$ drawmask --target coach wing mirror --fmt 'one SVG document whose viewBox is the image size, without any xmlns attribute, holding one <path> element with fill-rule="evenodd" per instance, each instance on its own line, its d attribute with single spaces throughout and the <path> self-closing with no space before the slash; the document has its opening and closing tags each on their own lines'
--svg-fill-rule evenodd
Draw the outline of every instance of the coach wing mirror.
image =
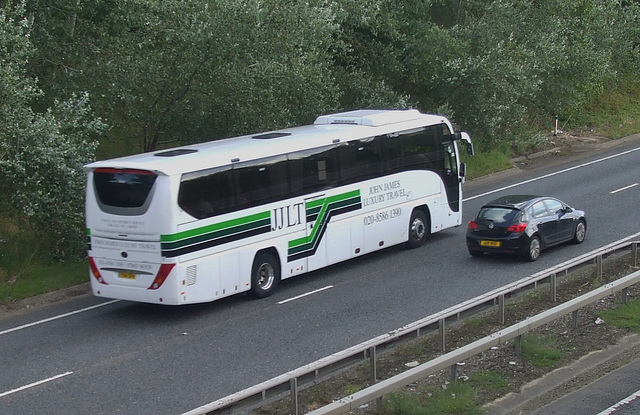
<svg viewBox="0 0 640 415">
<path fill-rule="evenodd" d="M 470 157 L 474 155 L 474 151 L 473 144 L 472 144 L 470 136 L 465 132 L 457 132 L 453 134 L 453 139 L 458 141 L 463 142 L 466 147 L 467 151 L 467 153 Z"/>
<path fill-rule="evenodd" d="M 472 144 L 470 136 L 465 132 L 457 132 L 453 134 L 453 139 L 459 141 L 464 142 L 464 143 L 466 147 L 468 156 L 472 156 L 474 155 L 474 151 L 473 144 Z"/>
<path fill-rule="evenodd" d="M 469 156 L 474 156 L 474 149 L 473 144 L 470 140 L 466 142 L 467 150 L 468 157 Z"/>
</svg>

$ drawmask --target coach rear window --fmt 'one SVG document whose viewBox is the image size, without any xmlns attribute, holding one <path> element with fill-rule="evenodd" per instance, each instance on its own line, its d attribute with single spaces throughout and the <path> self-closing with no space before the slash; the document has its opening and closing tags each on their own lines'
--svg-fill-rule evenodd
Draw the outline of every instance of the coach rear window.
<svg viewBox="0 0 640 415">
<path fill-rule="evenodd" d="M 103 205 L 120 208 L 139 208 L 144 204 L 152 188 L 157 176 L 153 173 L 141 170 L 98 169 L 95 170 L 93 177 L 94 185 L 97 197 Z"/>
</svg>

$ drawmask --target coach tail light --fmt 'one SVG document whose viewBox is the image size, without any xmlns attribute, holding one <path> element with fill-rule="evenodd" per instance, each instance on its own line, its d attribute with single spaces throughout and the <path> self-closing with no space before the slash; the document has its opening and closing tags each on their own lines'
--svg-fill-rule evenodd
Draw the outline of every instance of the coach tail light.
<svg viewBox="0 0 640 415">
<path fill-rule="evenodd" d="M 165 281 L 176 264 L 162 264 L 152 284 L 147 289 L 154 290 L 160 288 Z"/>
<path fill-rule="evenodd" d="M 100 272 L 93 258 L 89 256 L 89 259 L 88 257 L 90 269 L 92 274 L 99 283 L 106 285 L 108 285 L 104 280 L 100 273 Z"/>
</svg>

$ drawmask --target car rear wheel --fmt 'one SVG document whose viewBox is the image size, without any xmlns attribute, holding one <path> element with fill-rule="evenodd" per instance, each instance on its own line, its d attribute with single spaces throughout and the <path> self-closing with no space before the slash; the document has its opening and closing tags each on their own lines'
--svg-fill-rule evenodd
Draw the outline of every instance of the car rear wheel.
<svg viewBox="0 0 640 415">
<path fill-rule="evenodd" d="M 531 262 L 535 261 L 539 258 L 541 250 L 540 239 L 536 236 L 532 236 L 529 242 L 528 248 L 525 254 L 526 259 Z"/>
<path fill-rule="evenodd" d="M 251 287 L 250 291 L 252 296 L 256 298 L 262 298 L 270 296 L 275 290 L 280 280 L 280 269 L 279 262 L 271 255 L 262 251 L 256 255 L 252 268 L 251 283 Z"/>
<path fill-rule="evenodd" d="M 583 242 L 586 236 L 586 225 L 584 221 L 580 220 L 577 224 L 575 229 L 573 241 L 575 244 L 579 244 Z"/>
</svg>

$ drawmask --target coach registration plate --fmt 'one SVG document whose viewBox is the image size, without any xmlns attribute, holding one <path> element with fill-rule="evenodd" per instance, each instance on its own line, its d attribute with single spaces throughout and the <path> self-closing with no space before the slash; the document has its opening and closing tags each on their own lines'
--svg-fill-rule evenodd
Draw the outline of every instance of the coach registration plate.
<svg viewBox="0 0 640 415">
<path fill-rule="evenodd" d="M 119 276 L 121 279 L 135 280 L 136 279 L 136 275 L 135 273 L 125 272 L 121 272 L 120 271 Z"/>
<path fill-rule="evenodd" d="M 501 242 L 499 241 L 481 240 L 480 243 L 481 246 L 500 247 Z"/>
</svg>

